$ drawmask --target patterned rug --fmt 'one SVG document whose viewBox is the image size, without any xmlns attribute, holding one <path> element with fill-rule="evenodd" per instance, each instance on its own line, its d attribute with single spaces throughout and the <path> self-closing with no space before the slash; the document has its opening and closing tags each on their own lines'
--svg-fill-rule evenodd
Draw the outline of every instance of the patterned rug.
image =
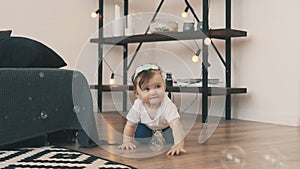
<svg viewBox="0 0 300 169">
<path fill-rule="evenodd" d="M 129 166 L 91 155 L 68 149 L 60 147 L 50 146 L 35 148 L 25 148 L 6 150 L 0 150 L 0 169 L 12 169 L 35 168 L 43 168 L 47 169 L 51 168 L 56 169 L 86 169 L 84 168 L 93 169 L 136 169 L 133 167 Z"/>
</svg>

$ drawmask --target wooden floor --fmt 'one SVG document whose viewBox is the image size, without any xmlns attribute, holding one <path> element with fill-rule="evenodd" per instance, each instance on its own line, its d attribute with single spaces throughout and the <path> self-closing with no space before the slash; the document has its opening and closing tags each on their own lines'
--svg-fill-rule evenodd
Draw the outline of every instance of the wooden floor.
<svg viewBox="0 0 300 169">
<path fill-rule="evenodd" d="M 70 148 L 129 165 L 142 169 L 181 169 L 185 168 L 192 169 L 258 169 L 300 169 L 300 127 L 293 127 L 253 122 L 238 120 L 234 120 L 226 121 L 222 119 L 218 127 L 208 141 L 202 144 L 198 142 L 199 135 L 204 126 L 198 116 L 196 121 L 189 132 L 186 137 L 186 147 L 187 153 L 179 156 L 168 156 L 164 153 L 150 157 L 140 158 L 134 158 L 119 156 L 115 145 L 106 146 L 104 151 L 103 146 L 91 148 L 79 148 L 77 144 L 73 145 L 66 145 Z M 123 128 L 125 121 L 123 117 L 117 113 L 103 113 L 105 120 L 117 131 L 121 132 Z M 116 140 L 109 140 L 109 136 L 106 141 L 111 142 Z M 102 132 L 103 128 L 98 130 Z"/>
</svg>

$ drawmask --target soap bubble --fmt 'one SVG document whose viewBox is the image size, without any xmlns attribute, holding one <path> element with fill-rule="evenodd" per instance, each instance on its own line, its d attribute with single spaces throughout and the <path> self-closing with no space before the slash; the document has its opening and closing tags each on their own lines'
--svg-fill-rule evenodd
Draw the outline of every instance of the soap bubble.
<svg viewBox="0 0 300 169">
<path fill-rule="evenodd" d="M 163 139 L 159 137 L 155 136 L 154 135 L 150 141 L 149 145 L 151 150 L 154 151 L 159 151 L 163 149 L 164 143 Z"/>
<path fill-rule="evenodd" d="M 73 110 L 73 112 L 78 113 L 80 112 L 81 108 L 80 106 L 76 105 L 74 105 Z"/>
<path fill-rule="evenodd" d="M 246 160 L 246 154 L 244 150 L 240 147 L 236 145 L 232 146 L 230 146 L 222 151 L 221 154 L 221 162 L 224 169 L 241 169 L 245 168 L 246 164 L 245 158 Z"/>
<path fill-rule="evenodd" d="M 40 116 L 41 119 L 46 119 L 48 117 L 48 113 L 45 111 L 41 111 Z"/>
<path fill-rule="evenodd" d="M 43 72 L 40 72 L 39 75 L 42 79 L 44 76 L 45 76 Z"/>
<path fill-rule="evenodd" d="M 276 149 L 271 149 L 266 153 L 262 157 L 264 161 L 264 167 L 270 169 L 287 169 L 288 167 L 286 161 L 286 157 Z"/>
</svg>

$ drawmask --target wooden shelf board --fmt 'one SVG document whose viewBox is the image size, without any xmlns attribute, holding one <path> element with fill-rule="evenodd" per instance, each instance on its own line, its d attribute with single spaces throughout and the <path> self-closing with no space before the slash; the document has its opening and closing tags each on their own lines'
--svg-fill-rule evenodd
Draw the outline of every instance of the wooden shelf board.
<svg viewBox="0 0 300 169">
<path fill-rule="evenodd" d="M 164 41 L 168 41 L 189 40 L 202 39 L 206 37 L 207 37 L 203 32 L 199 31 L 194 31 L 192 32 L 166 32 L 147 34 L 142 34 L 130 36 L 108 37 L 104 37 L 102 41 L 102 44 L 118 45 L 124 45 L 128 43 L 152 42 Z M 208 37 L 212 38 L 225 39 L 232 37 L 240 37 L 247 36 L 247 32 L 238 30 L 228 29 L 210 29 L 208 33 Z M 92 43 L 99 43 L 99 39 L 98 38 L 94 38 L 89 41 Z"/>
<path fill-rule="evenodd" d="M 208 93 L 210 96 L 215 95 L 237 94 L 247 93 L 247 89 L 245 88 L 232 88 L 214 87 L 208 87 Z M 173 92 L 192 93 L 203 93 L 203 87 L 183 87 L 171 86 L 173 87 L 168 86 L 166 90 L 166 91 Z M 109 91 L 116 92 L 131 90 L 133 90 L 133 86 L 131 85 L 102 85 L 102 91 L 109 92 Z M 98 85 L 90 85 L 90 88 L 93 89 L 98 89 Z"/>
<path fill-rule="evenodd" d="M 210 32 L 209 33 L 208 36 L 212 38 L 221 39 L 225 39 L 235 37 L 245 37 L 247 36 L 247 32 L 245 31 L 238 30 L 232 29 L 212 29 L 208 31 Z"/>
</svg>

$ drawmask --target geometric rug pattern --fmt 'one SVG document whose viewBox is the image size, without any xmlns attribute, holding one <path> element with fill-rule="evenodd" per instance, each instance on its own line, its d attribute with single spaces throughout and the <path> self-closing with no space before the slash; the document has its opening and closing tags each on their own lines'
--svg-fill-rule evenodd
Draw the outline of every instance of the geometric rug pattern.
<svg viewBox="0 0 300 169">
<path fill-rule="evenodd" d="M 15 169 L 34 168 L 55 169 L 136 169 L 130 166 L 115 162 L 95 156 L 84 153 L 77 151 L 55 146 L 44 146 L 46 147 L 32 148 L 23 148 L 4 150 L 0 150 L 0 169 Z"/>
</svg>

